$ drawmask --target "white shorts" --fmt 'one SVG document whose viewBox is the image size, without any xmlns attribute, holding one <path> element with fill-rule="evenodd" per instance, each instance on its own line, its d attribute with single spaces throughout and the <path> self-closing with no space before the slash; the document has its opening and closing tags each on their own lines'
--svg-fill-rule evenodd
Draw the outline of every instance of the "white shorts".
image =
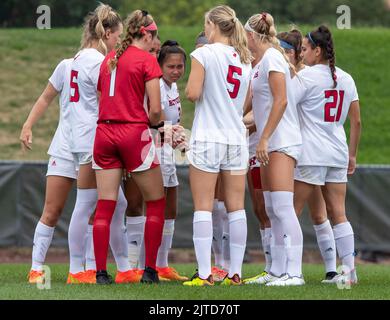
<svg viewBox="0 0 390 320">
<path fill-rule="evenodd" d="M 77 153 L 72 153 L 75 161 L 76 165 L 81 166 L 79 165 L 84 165 L 88 164 L 92 162 L 93 156 L 91 152 L 79 152 Z"/>
<path fill-rule="evenodd" d="M 220 172 L 221 170 L 228 171 L 240 171 L 248 169 L 249 154 L 247 145 L 231 145 L 213 142 L 192 141 L 188 152 L 186 153 L 189 163 L 200 170 L 207 172 L 216 173 Z"/>
<path fill-rule="evenodd" d="M 325 183 L 347 183 L 347 168 L 342 168 L 319 166 L 299 166 L 295 168 L 295 175 L 294 180 L 301 181 L 309 184 L 318 185 L 325 185 Z"/>
<path fill-rule="evenodd" d="M 164 187 L 168 188 L 173 187 L 177 187 L 179 184 L 176 172 L 172 173 L 174 174 L 168 175 L 162 174 L 163 179 L 163 183 Z"/>
<path fill-rule="evenodd" d="M 69 160 L 57 157 L 51 156 L 48 163 L 48 168 L 46 176 L 58 176 L 70 178 L 75 179 L 77 179 L 77 170 L 74 161 Z"/>
<path fill-rule="evenodd" d="M 285 154 L 291 157 L 297 161 L 298 161 L 300 155 L 302 150 L 302 145 L 296 145 L 294 146 L 284 147 L 270 152 L 280 152 Z"/>
</svg>

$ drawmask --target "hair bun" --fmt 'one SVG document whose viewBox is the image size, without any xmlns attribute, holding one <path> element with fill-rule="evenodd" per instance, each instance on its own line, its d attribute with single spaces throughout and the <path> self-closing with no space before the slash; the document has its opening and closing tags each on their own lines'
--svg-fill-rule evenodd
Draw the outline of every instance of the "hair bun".
<svg viewBox="0 0 390 320">
<path fill-rule="evenodd" d="M 324 25 L 322 25 L 318 27 L 318 31 L 321 33 L 330 33 L 330 31 L 328 27 Z"/>
<path fill-rule="evenodd" d="M 163 43 L 162 47 L 167 46 L 171 46 L 169 47 L 174 46 L 179 46 L 179 43 L 177 41 L 173 40 L 167 40 Z"/>
</svg>

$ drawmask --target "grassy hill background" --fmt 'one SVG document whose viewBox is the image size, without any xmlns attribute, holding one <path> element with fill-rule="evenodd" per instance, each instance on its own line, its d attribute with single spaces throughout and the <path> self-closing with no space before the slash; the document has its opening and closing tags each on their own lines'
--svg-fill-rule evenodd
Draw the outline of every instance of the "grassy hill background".
<svg viewBox="0 0 390 320">
<path fill-rule="evenodd" d="M 58 102 L 53 103 L 34 129 L 33 150 L 25 154 L 20 150 L 19 137 L 21 127 L 27 116 L 33 104 L 45 87 L 48 79 L 57 64 L 61 59 L 71 57 L 76 53 L 79 45 L 81 30 L 77 28 L 43 30 L 33 29 L 0 29 L 0 160 L 40 160 L 47 159 L 46 152 L 56 128 L 58 121 Z M 350 30 L 333 30 L 337 55 L 337 65 L 352 75 L 356 82 L 360 98 L 363 124 L 363 133 L 359 151 L 358 164 L 370 163 L 375 164 L 390 163 L 390 131 L 388 127 L 390 123 L 390 65 L 389 61 L 390 43 L 390 30 L 382 28 L 354 28 Z M 193 50 L 194 39 L 202 27 L 177 27 L 161 27 L 160 34 L 162 41 L 169 39 L 176 39 L 189 53 Z M 181 90 L 184 115 L 183 119 L 185 127 L 191 128 L 194 106 L 184 98 L 184 88 L 190 65 L 188 63 L 186 77 L 178 84 Z M 313 28 L 306 26 L 301 31 L 306 32 Z M 280 27 L 279 31 L 289 29 Z"/>
</svg>

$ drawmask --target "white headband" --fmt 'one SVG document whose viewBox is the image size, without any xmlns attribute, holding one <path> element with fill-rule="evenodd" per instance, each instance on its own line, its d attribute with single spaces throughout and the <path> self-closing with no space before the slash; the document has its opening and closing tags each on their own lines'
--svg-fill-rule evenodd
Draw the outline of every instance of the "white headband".
<svg viewBox="0 0 390 320">
<path fill-rule="evenodd" d="M 249 21 L 247 21 L 244 27 L 245 30 L 256 34 L 262 37 L 266 36 L 267 35 L 256 32 L 249 24 Z"/>
</svg>

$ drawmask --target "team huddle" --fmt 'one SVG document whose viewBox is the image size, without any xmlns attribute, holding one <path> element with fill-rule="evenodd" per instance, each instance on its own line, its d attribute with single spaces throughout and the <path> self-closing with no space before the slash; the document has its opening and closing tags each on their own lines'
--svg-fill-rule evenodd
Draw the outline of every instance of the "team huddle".
<svg viewBox="0 0 390 320">
<path fill-rule="evenodd" d="M 336 66 L 332 34 L 326 26 L 321 26 L 304 36 L 297 30 L 277 34 L 273 18 L 266 12 L 254 14 L 243 26 L 230 6 L 218 6 L 205 13 L 204 31 L 196 40 L 196 48 L 191 54 L 191 69 L 185 92 L 186 98 L 195 103 L 195 113 L 190 137 L 181 125 L 182 111 L 177 81 L 184 75 L 187 55 L 176 41 L 167 40 L 161 46 L 156 22 L 146 10 L 134 10 L 125 22 L 109 5 L 102 4 L 86 17 L 80 50 L 73 58 L 61 61 L 53 73 L 45 90 L 35 104 L 23 127 L 20 139 L 24 148 L 32 148 L 32 128 L 56 96 L 60 96 L 60 120 L 48 152 L 49 156 L 45 205 L 35 231 L 31 268 L 28 278 L 31 284 L 45 282 L 43 266 L 55 229 L 74 181 L 77 180 L 77 196 L 68 231 L 70 265 L 67 284 L 151 283 L 166 281 L 183 281 L 184 286 L 213 286 L 217 280 L 223 285 L 299 286 L 305 284 L 302 272 L 303 235 L 298 218 L 307 202 L 326 271 L 323 283 L 357 282 L 353 230 L 346 217 L 345 206 L 347 175 L 354 173 L 361 128 L 359 99 L 354 81 L 350 75 Z M 194 207 L 193 240 L 198 267 L 191 279 L 179 274 L 168 262 L 177 217 L 178 183 L 175 160 L 177 154 L 185 155 L 189 165 L 189 176 Z M 242 266 L 247 242 L 247 224 L 244 201 L 247 182 L 255 213 L 259 221 L 261 240 L 266 262 L 264 271 L 251 278 L 242 280 Z M 117 266 L 115 281 L 107 272 L 107 256 L 109 245 Z M 350 123 L 350 137 L 348 146 L 343 125 L 348 116 Z M 336 271 L 336 249 L 343 266 L 342 273 Z M 215 265 L 210 262 L 213 250 Z"/>
</svg>

